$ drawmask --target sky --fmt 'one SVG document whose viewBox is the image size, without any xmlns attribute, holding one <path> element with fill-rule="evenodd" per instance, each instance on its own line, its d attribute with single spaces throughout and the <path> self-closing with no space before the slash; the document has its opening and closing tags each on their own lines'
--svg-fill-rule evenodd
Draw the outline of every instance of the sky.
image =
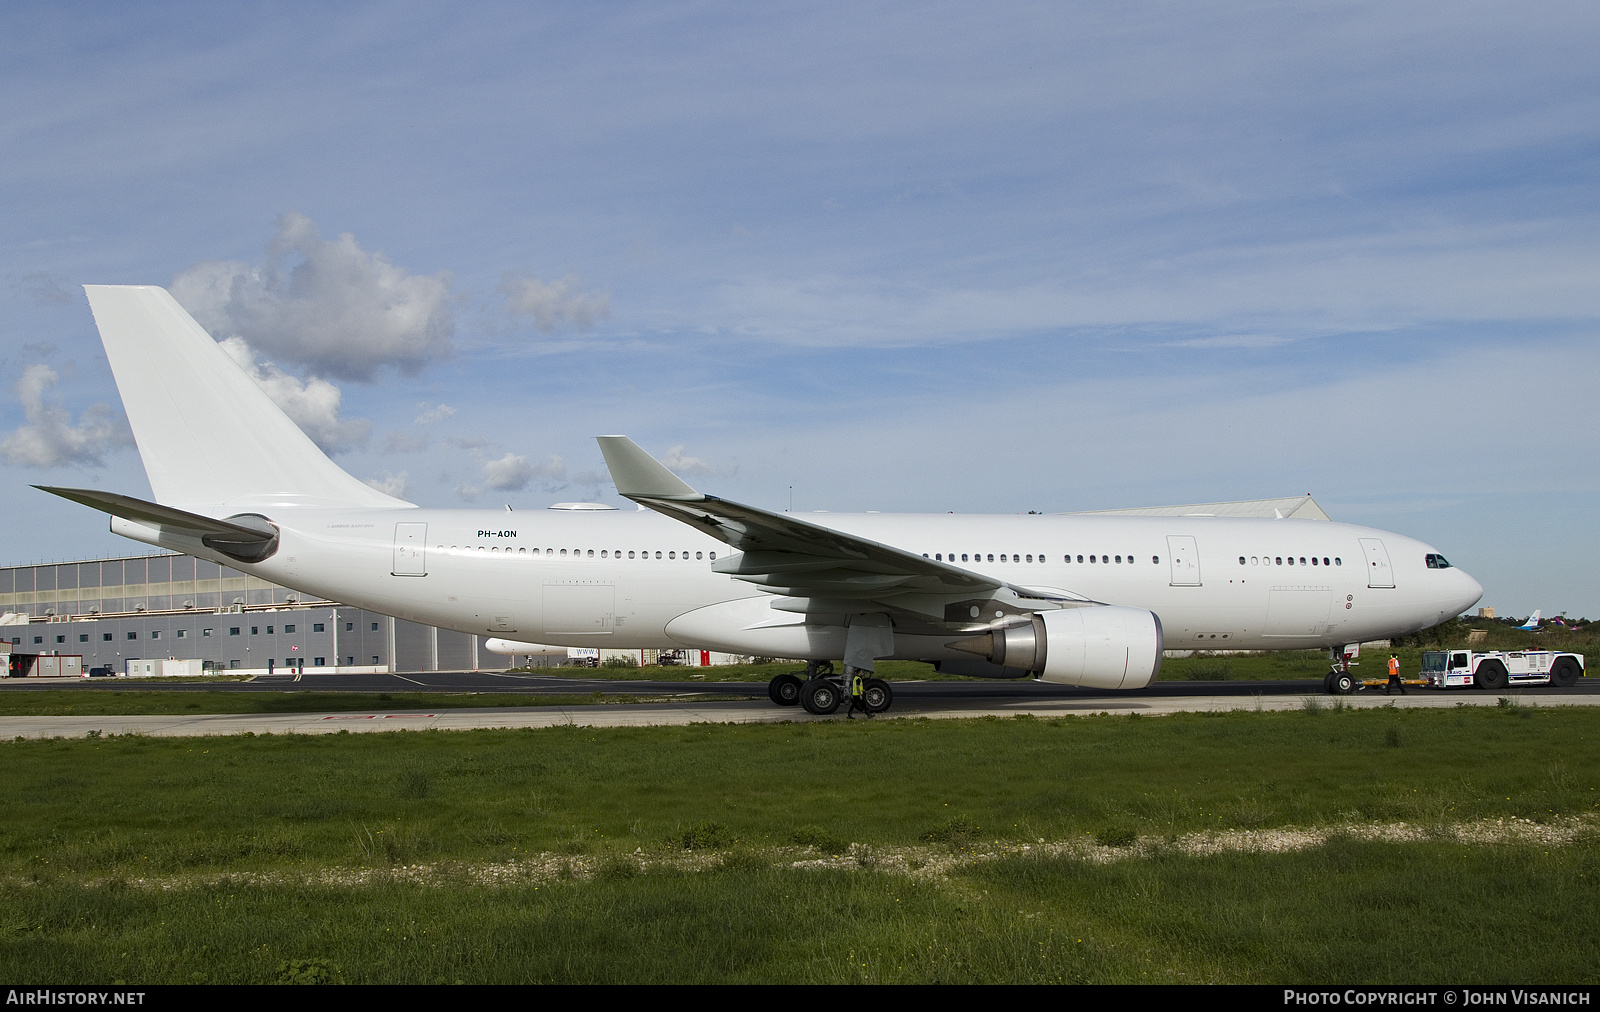
<svg viewBox="0 0 1600 1012">
<path fill-rule="evenodd" d="M 1003 513 L 1175 504 L 1312 493 L 1333 518 L 1419 537 L 1480 580 L 1498 613 L 1600 616 L 1600 468 L 1600 7 L 1590 3 L 875 4 L 871 3 L 6 4 L 0 25 L 0 565 L 144 551 L 108 533 L 103 517 L 30 488 L 44 483 L 150 495 L 80 284 L 165 285 L 342 467 L 419 505 L 535 508 L 577 499 L 618 504 L 592 436 L 627 433 L 702 490 L 772 509 Z"/>
</svg>

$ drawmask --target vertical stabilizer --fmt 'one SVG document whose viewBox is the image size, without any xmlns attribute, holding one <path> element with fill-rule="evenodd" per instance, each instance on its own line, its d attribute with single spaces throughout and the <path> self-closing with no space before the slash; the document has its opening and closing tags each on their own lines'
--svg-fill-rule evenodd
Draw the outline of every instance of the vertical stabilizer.
<svg viewBox="0 0 1600 1012">
<path fill-rule="evenodd" d="M 373 489 L 336 466 L 164 289 L 153 286 L 89 286 L 85 288 L 156 501 L 206 514 L 239 500 L 268 499 L 324 505 L 403 507 L 411 505 Z"/>
</svg>

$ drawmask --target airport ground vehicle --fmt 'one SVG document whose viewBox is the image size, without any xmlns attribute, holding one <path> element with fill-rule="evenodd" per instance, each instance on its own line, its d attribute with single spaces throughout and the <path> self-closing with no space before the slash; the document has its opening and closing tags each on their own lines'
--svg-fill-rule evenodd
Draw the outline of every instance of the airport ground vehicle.
<svg viewBox="0 0 1600 1012">
<path fill-rule="evenodd" d="M 1501 689 L 1511 685 L 1551 685 L 1562 688 L 1569 687 L 1585 674 L 1585 655 L 1558 651 L 1491 651 L 1451 650 L 1447 651 L 1424 651 L 1421 676 L 1401 680 L 1408 687 Z M 1388 678 L 1361 679 L 1351 674 L 1348 659 L 1345 664 L 1329 672 L 1324 681 L 1325 690 L 1332 695 L 1386 687 Z"/>
<path fill-rule="evenodd" d="M 1585 673 L 1585 659 L 1583 654 L 1545 650 L 1476 652 L 1470 650 L 1424 651 L 1422 676 L 1427 685 L 1434 688 L 1471 687 L 1497 689 L 1517 684 L 1571 687 Z"/>
</svg>

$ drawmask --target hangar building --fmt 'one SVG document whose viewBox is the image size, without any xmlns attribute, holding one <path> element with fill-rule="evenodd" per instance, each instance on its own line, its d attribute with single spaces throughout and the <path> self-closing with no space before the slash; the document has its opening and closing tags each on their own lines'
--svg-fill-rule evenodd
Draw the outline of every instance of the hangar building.
<svg viewBox="0 0 1600 1012">
<path fill-rule="evenodd" d="M 480 637 L 397 619 L 305 595 L 219 564 L 182 555 L 161 554 L 76 562 L 0 567 L 0 614 L 10 613 L 0 629 L 0 651 L 9 652 L 11 674 L 73 674 L 73 657 L 80 657 L 83 672 L 97 667 L 124 674 L 130 661 L 157 659 L 199 659 L 207 669 L 259 673 L 291 666 L 342 672 L 408 672 L 477 669 L 481 659 L 498 669 L 510 660 L 487 652 Z"/>
</svg>

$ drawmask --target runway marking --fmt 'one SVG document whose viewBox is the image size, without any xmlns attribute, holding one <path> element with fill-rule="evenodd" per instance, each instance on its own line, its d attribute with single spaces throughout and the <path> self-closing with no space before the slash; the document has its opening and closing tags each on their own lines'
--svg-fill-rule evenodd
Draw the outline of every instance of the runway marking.
<svg viewBox="0 0 1600 1012">
<path fill-rule="evenodd" d="M 384 719 L 430 718 L 438 716 L 439 715 L 432 713 L 426 714 L 385 714 Z"/>
<path fill-rule="evenodd" d="M 369 720 L 374 719 L 375 715 L 330 715 L 322 717 L 323 720 Z"/>
<path fill-rule="evenodd" d="M 419 686 L 427 688 L 434 688 L 426 683 L 414 680 L 398 674 L 392 674 L 392 676 Z"/>
</svg>

